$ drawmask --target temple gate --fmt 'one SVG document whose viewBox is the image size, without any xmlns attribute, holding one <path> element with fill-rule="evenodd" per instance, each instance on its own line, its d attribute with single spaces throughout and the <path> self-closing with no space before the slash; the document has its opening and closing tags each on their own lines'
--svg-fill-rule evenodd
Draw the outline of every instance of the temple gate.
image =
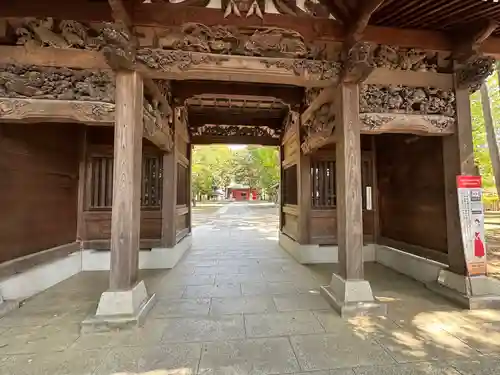
<svg viewBox="0 0 500 375">
<path fill-rule="evenodd" d="M 397 29 L 417 23 L 417 17 L 407 23 L 394 21 L 390 30 L 384 22 L 398 12 L 393 1 L 332 2 L 238 1 L 189 1 L 178 3 L 130 1 L 89 2 L 81 0 L 68 4 L 58 1 L 1 3 L 0 9 L 0 73 L 0 162 L 6 172 L 0 192 L 5 217 L 24 211 L 1 228 L 0 261 L 10 261 L 1 267 L 5 278 L 39 263 L 55 260 L 79 250 L 83 254 L 79 270 L 110 269 L 110 289 L 102 294 L 96 314 L 84 322 L 84 328 L 140 323 L 155 300 L 138 277 L 138 268 L 172 268 L 189 247 L 191 231 L 190 177 L 192 144 L 221 143 L 277 145 L 281 151 L 280 245 L 302 263 L 339 263 L 338 271 L 322 293 L 341 314 L 383 313 L 385 306 L 374 299 L 369 282 L 364 279 L 363 261 L 378 261 L 424 282 L 436 281 L 435 290 L 474 308 L 498 302 L 496 286 L 484 277 L 480 288 L 470 291 L 462 243 L 455 178 L 461 174 L 474 174 L 469 96 L 492 71 L 495 57 L 500 53 L 500 40 L 491 36 L 497 25 L 476 15 L 474 33 L 455 41 L 437 26 L 427 30 Z M 50 217 L 45 229 L 50 237 L 26 235 L 27 212 L 36 213 L 31 225 L 42 232 L 44 213 Z M 39 189 L 27 189 L 36 174 L 46 179 Z M 4 287 L 2 292 L 5 299 L 28 297 Z M 466 23 L 466 16 L 448 21 L 457 27 Z M 31 156 L 16 166 L 19 154 Z M 441 262 L 437 270 L 429 265 L 429 260 Z M 59 204 L 58 213 L 46 212 Z M 367 25 L 374 14 L 376 25 Z M 31 206 L 25 200 L 36 195 Z M 53 191 L 59 198 L 50 200 Z"/>
</svg>

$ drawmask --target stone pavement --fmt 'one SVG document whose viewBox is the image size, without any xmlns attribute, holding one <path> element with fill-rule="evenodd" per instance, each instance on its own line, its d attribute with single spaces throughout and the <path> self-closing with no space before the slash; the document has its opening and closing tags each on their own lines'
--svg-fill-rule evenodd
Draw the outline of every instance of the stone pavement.
<svg viewBox="0 0 500 375">
<path fill-rule="evenodd" d="M 372 281 L 375 294 L 389 304 L 389 316 L 385 318 L 359 318 L 348 321 L 341 320 L 319 295 L 318 287 L 329 282 L 334 265 L 301 266 L 277 246 L 277 217 L 275 208 L 232 204 L 206 217 L 205 223 L 195 229 L 192 248 L 174 270 L 142 273 L 150 290 L 157 293 L 159 298 L 144 327 L 130 331 L 79 335 L 79 324 L 95 307 L 100 294 L 108 285 L 106 272 L 82 273 L 29 300 L 18 310 L 0 320 L 0 374 L 63 374 L 80 375 L 87 374 L 142 373 L 156 369 L 155 375 L 175 374 L 238 375 L 290 374 L 331 375 L 422 375 L 483 375 L 500 374 L 500 314 L 492 311 L 463 311 L 434 295 L 419 284 L 376 264 L 367 266 L 367 277 Z"/>
</svg>

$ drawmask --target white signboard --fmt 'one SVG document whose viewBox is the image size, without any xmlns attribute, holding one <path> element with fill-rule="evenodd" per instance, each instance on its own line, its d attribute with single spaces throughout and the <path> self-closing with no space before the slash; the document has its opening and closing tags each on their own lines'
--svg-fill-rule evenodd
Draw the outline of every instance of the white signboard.
<svg viewBox="0 0 500 375">
<path fill-rule="evenodd" d="M 468 272 L 469 276 L 485 275 L 487 270 L 486 267 L 487 263 L 486 258 L 486 248 L 484 232 L 484 214 L 482 200 L 481 176 L 457 176 L 458 198 L 463 243 Z"/>
</svg>

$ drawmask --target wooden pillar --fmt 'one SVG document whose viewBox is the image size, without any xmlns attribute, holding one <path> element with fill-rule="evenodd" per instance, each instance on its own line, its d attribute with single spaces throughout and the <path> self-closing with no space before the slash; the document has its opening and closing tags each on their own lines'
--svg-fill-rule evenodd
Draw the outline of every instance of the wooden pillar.
<svg viewBox="0 0 500 375">
<path fill-rule="evenodd" d="M 141 76 L 135 71 L 119 71 L 116 75 L 116 85 L 115 126 L 113 192 L 111 235 L 111 259 L 110 286 L 111 290 L 122 290 L 129 289 L 137 282 L 140 233 L 141 162 L 142 158 L 143 118 L 143 82 Z"/>
<path fill-rule="evenodd" d="M 445 187 L 445 196 L 447 227 L 447 242 L 449 266 L 449 270 L 455 273 L 462 275 L 466 275 L 466 264 L 463 246 L 459 213 L 456 179 L 456 175 L 475 175 L 475 170 L 473 146 L 472 133 L 472 122 L 470 109 L 469 92 L 467 88 L 463 89 L 456 89 L 456 107 L 457 129 L 454 135 L 443 137 L 443 155 Z"/>
<path fill-rule="evenodd" d="M 161 237 L 162 246 L 171 248 L 176 245 L 176 216 L 177 194 L 177 143 L 176 139 L 177 135 L 177 131 L 176 126 L 174 126 L 173 143 L 174 143 L 170 153 L 165 153 L 163 157 L 163 180 L 162 203 L 162 239 Z M 174 121 L 178 121 L 176 110 Z"/>
<path fill-rule="evenodd" d="M 340 276 L 345 279 L 363 279 L 364 275 L 363 268 L 363 242 L 361 164 L 358 84 L 345 83 L 338 86 L 335 99 L 337 107 L 336 124 L 336 136 L 337 140 L 336 149 L 337 215 L 337 231 L 339 258 Z"/>
<path fill-rule="evenodd" d="M 311 166 L 310 155 L 304 155 L 301 149 L 301 133 L 300 114 L 297 113 L 294 123 L 294 132 L 297 134 L 298 150 L 299 155 L 297 161 L 297 175 L 298 211 L 299 215 L 298 220 L 298 242 L 301 244 L 309 244 L 310 240 L 310 233 L 309 229 L 310 225 L 311 199 L 311 174 L 310 170 Z"/>
<path fill-rule="evenodd" d="M 86 240 L 86 235 L 84 219 L 83 215 L 85 208 L 85 198 L 86 200 L 85 192 L 86 188 L 87 152 L 87 130 L 85 125 L 81 130 L 80 134 L 79 143 L 79 170 L 78 179 L 79 177 L 78 186 L 78 196 L 77 211 L 78 209 L 77 218 L 77 241 L 82 241 Z"/>
</svg>

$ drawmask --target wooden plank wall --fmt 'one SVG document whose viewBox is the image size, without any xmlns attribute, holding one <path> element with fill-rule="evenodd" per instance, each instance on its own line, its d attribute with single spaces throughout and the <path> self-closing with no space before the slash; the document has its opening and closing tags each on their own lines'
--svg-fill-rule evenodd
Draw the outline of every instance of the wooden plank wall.
<svg viewBox="0 0 500 375">
<path fill-rule="evenodd" d="M 337 244 L 337 213 L 335 205 L 331 201 L 328 196 L 335 193 L 336 189 L 335 179 L 325 175 L 327 165 L 330 170 L 335 164 L 335 144 L 329 144 L 311 154 L 311 178 L 312 189 L 310 221 L 310 243 L 314 244 L 329 245 Z M 376 206 L 372 204 L 372 210 L 366 210 L 366 186 L 371 186 L 373 195 L 376 193 L 376 187 L 373 179 L 374 175 L 373 169 L 374 153 L 372 149 L 372 138 L 377 136 L 361 135 L 362 161 L 362 180 L 363 188 L 362 192 L 363 202 L 363 225 L 364 239 L 366 243 L 374 242 L 376 231 Z M 319 167 L 324 169 L 315 170 L 315 166 Z M 319 194 L 315 193 L 316 190 Z"/>
<path fill-rule="evenodd" d="M 175 133 L 175 151 L 177 163 L 177 171 L 176 216 L 175 220 L 176 236 L 176 242 L 178 242 L 190 232 L 191 228 L 191 220 L 190 209 L 191 205 L 190 200 L 191 156 L 191 145 L 188 138 L 187 129 L 185 124 L 178 123 Z"/>
<path fill-rule="evenodd" d="M 298 179 L 300 175 L 300 171 L 298 167 L 300 155 L 300 141 L 298 133 L 295 129 L 289 129 L 283 141 L 282 147 L 281 176 L 282 191 L 281 198 L 281 231 L 288 236 L 297 241 L 299 240 L 299 209 L 298 204 L 299 200 Z M 296 199 L 289 198 L 297 194 Z"/>
<path fill-rule="evenodd" d="M 92 209 L 89 207 L 90 183 L 90 159 L 94 156 L 113 156 L 114 127 L 88 127 L 86 136 L 87 140 L 86 169 L 84 203 L 81 218 L 83 222 L 82 228 L 81 239 L 86 242 L 101 240 L 110 240 L 111 232 L 111 207 Z M 141 240 L 160 240 L 161 236 L 161 214 L 160 207 L 151 209 L 147 208 L 141 209 L 141 226 L 140 234 Z M 143 157 L 157 153 L 161 157 L 161 152 L 150 142 L 145 139 L 143 141 Z M 103 195 L 107 196 L 110 194 L 104 192 Z M 86 245 L 86 247 L 92 247 L 92 245 Z M 161 190 L 160 185 L 157 190 Z"/>
<path fill-rule="evenodd" d="M 80 126 L 75 124 L 0 124 L 0 262 L 6 261 L 61 245 L 74 242 L 76 238 L 77 218 L 78 166 L 79 136 L 81 132 Z"/>
<path fill-rule="evenodd" d="M 432 250 L 428 253 L 447 253 L 445 195 L 442 152 L 442 139 L 438 137 L 420 137 L 409 135 L 387 135 L 375 136 L 377 160 L 377 172 L 379 200 L 380 242 L 384 243 L 386 239 L 400 242 L 398 248 L 414 253 L 416 246 Z M 433 258 L 442 260 L 438 254 Z"/>
</svg>

